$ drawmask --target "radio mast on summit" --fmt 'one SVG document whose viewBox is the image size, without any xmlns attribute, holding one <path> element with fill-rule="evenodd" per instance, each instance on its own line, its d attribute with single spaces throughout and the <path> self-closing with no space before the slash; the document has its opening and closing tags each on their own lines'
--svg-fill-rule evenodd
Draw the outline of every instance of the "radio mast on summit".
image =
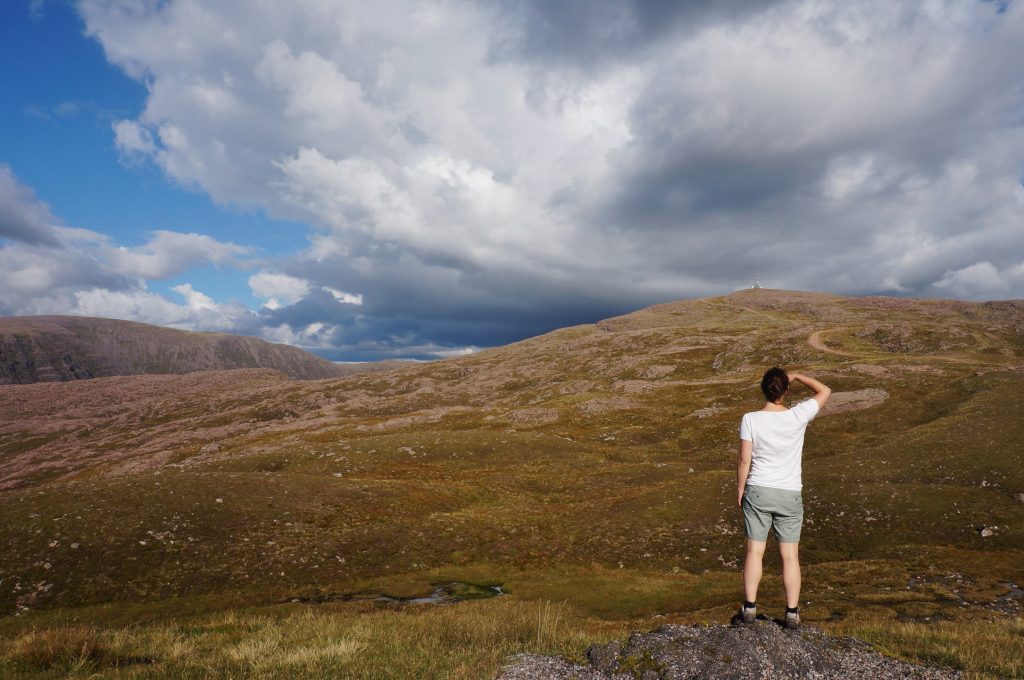
<svg viewBox="0 0 1024 680">
<path fill-rule="evenodd" d="M 763 287 L 759 284 L 759 281 L 757 273 L 755 272 L 753 283 L 751 287 L 751 289 L 759 289 Z"/>
</svg>

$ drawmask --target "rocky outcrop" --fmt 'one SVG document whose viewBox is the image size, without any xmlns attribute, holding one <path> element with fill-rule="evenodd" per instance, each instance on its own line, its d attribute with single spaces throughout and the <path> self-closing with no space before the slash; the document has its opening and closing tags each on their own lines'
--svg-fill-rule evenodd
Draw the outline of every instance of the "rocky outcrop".
<svg viewBox="0 0 1024 680">
<path fill-rule="evenodd" d="M 497 680 L 680 680 L 686 679 L 779 680 L 797 678 L 831 678 L 883 680 L 901 678 L 938 679 L 963 677 L 958 671 L 915 665 L 884 656 L 857 639 L 829 637 L 813 627 L 789 632 L 771 621 L 760 621 L 752 626 L 700 626 L 664 625 L 649 633 L 634 633 L 625 645 L 615 642 L 591 646 L 587 651 L 588 665 L 581 666 L 561 658 L 527 654 L 517 655 L 503 670 Z"/>
<path fill-rule="evenodd" d="M 889 398 L 889 394 L 886 390 L 878 388 L 867 388 L 862 390 L 833 392 L 825 406 L 821 411 L 821 415 L 833 415 L 870 408 L 880 404 Z"/>
</svg>

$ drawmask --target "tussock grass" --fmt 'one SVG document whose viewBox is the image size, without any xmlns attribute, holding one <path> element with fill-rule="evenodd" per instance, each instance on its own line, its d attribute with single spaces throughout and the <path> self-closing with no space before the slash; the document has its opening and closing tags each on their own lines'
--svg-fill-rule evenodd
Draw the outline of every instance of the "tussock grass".
<svg viewBox="0 0 1024 680">
<path fill-rule="evenodd" d="M 1024 677 L 1024 621 L 1020 618 L 965 621 L 942 621 L 929 623 L 882 621 L 837 626 L 832 631 L 861 638 L 875 645 L 880 651 L 912 661 L 953 667 L 967 672 L 969 677 L 984 678 L 988 677 L 1011 678 Z"/>
<path fill-rule="evenodd" d="M 507 597 L 464 602 L 453 606 L 415 606 L 383 609 L 366 603 L 313 606 L 282 605 L 252 610 L 231 610 L 168 623 L 156 623 L 105 628 L 90 626 L 57 626 L 32 631 L 0 643 L 0 676 L 33 678 L 56 677 L 167 678 L 274 677 L 381 679 L 416 678 L 461 679 L 492 677 L 518 652 L 564 655 L 580 663 L 589 644 L 624 638 L 632 631 L 652 629 L 658 622 L 648 618 L 612 621 L 589 616 L 565 601 L 519 601 Z M 949 666 L 966 671 L 969 677 L 1024 677 L 1024 623 L 1020 618 L 964 619 L 927 624 L 893 621 L 891 613 L 880 610 L 873 615 L 823 626 L 833 635 L 853 635 L 874 644 L 881 652 L 915 662 Z M 686 615 L 660 620 L 686 622 Z"/>
<path fill-rule="evenodd" d="M 88 626 L 71 626 L 31 631 L 19 636 L 9 643 L 6 658 L 15 665 L 38 669 L 59 669 L 73 672 L 108 667 L 121 667 L 136 664 L 152 663 L 153 659 L 134 650 L 131 637 L 122 630 L 104 631 Z M 181 648 L 174 650 L 180 654 Z M 168 649 L 173 645 L 165 644 Z"/>
<path fill-rule="evenodd" d="M 0 675 L 18 677 L 49 677 L 56 673 L 76 677 L 102 672 L 104 677 L 163 677 L 186 678 L 227 677 L 380 678 L 476 678 L 494 675 L 511 655 L 521 651 L 579 656 L 590 643 L 626 635 L 628 626 L 580 616 L 567 602 L 527 602 L 504 599 L 465 602 L 455 606 L 423 606 L 388 610 L 362 606 L 310 607 L 280 606 L 258 611 L 229 611 L 174 625 L 156 624 L 110 628 L 63 626 L 30 632 L 6 643 L 0 656 Z"/>
</svg>

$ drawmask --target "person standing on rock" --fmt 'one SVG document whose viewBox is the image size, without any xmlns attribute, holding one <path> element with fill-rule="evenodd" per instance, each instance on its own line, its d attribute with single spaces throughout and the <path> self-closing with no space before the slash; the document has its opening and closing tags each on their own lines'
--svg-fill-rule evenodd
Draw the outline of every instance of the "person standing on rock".
<svg viewBox="0 0 1024 680">
<path fill-rule="evenodd" d="M 743 574 L 745 599 L 735 620 L 744 623 L 755 623 L 757 614 L 756 597 L 762 574 L 762 562 L 769 531 L 773 529 L 778 539 L 783 566 L 782 573 L 786 599 L 785 627 L 791 629 L 800 627 L 799 602 L 801 582 L 798 547 L 803 520 L 801 458 L 806 427 L 828 400 L 832 390 L 819 381 L 798 373 L 787 374 L 782 368 L 773 367 L 764 374 L 760 385 L 766 399 L 764 408 L 746 413 L 740 423 L 740 450 L 737 467 L 737 501 L 743 513 L 747 543 Z M 814 391 L 814 396 L 790 408 L 784 404 L 792 383 L 802 383 Z"/>
</svg>

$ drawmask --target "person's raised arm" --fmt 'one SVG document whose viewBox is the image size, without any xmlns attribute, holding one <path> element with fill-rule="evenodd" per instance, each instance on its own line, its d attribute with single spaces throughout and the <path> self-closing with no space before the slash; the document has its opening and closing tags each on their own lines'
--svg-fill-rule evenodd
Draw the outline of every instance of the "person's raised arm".
<svg viewBox="0 0 1024 680">
<path fill-rule="evenodd" d="M 815 392 L 814 398 L 818 403 L 819 409 L 824 407 L 831 393 L 831 389 L 819 381 L 811 377 L 797 373 L 787 374 L 790 382 L 799 382 L 804 384 Z"/>
<path fill-rule="evenodd" d="M 742 499 L 751 464 L 752 456 L 752 440 L 740 439 L 740 448 L 737 465 L 737 497 L 738 505 L 742 506 Z"/>
</svg>

